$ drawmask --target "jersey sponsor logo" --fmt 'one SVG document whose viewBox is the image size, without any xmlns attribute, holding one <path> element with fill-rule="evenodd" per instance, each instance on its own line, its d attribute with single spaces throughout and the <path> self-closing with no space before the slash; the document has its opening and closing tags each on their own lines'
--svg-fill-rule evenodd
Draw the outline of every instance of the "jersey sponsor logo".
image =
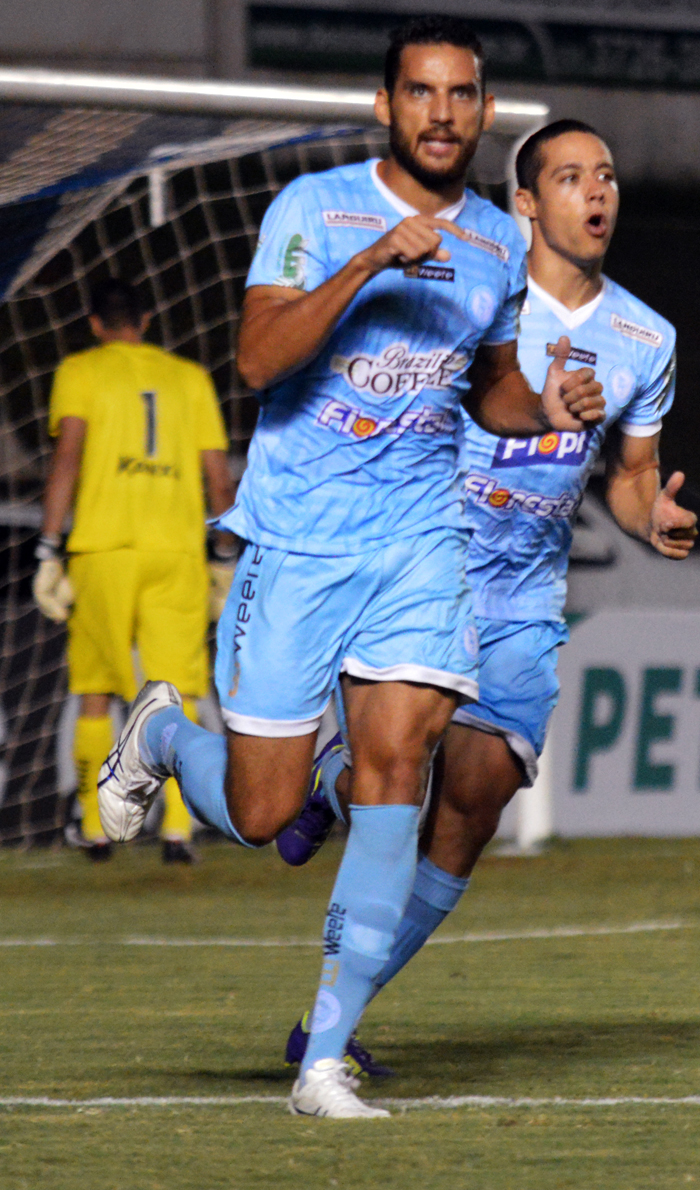
<svg viewBox="0 0 700 1190">
<path fill-rule="evenodd" d="M 420 393 L 424 388 L 448 390 L 452 387 L 455 375 L 463 370 L 468 361 L 468 355 L 446 349 L 437 349 L 428 353 L 412 353 L 406 344 L 396 343 L 386 348 L 380 356 L 358 355 L 348 358 L 336 355 L 331 358 L 331 370 L 344 376 L 347 382 L 356 392 L 391 398 L 407 393 Z"/>
<path fill-rule="evenodd" d="M 495 468 L 519 467 L 528 464 L 550 464 L 572 466 L 578 466 L 585 460 L 592 431 L 562 432 L 552 431 L 542 436 L 529 438 L 499 438 L 491 465 Z"/>
<path fill-rule="evenodd" d="M 516 509 L 536 517 L 563 520 L 569 520 L 578 506 L 582 497 L 565 493 L 557 497 L 545 494 L 516 489 L 511 490 L 504 487 L 499 487 L 493 477 L 476 473 L 468 473 L 463 482 L 463 489 L 476 505 L 486 506 L 498 511 L 509 512 Z"/>
<path fill-rule="evenodd" d="M 339 210 L 323 210 L 322 215 L 324 224 L 329 227 L 344 227 L 376 231 L 384 233 L 387 229 L 386 219 L 380 215 L 363 212 L 350 212 Z"/>
<path fill-rule="evenodd" d="M 373 438 L 385 433 L 399 436 L 408 431 L 426 434 L 433 434 L 452 430 L 454 419 L 451 410 L 436 410 L 426 405 L 423 409 L 404 412 L 397 418 L 377 418 L 338 400 L 331 400 L 326 402 L 316 420 L 318 425 L 358 440 Z"/>
<path fill-rule="evenodd" d="M 146 474 L 155 477 L 170 477 L 180 479 L 180 471 L 178 467 L 172 464 L 156 463 L 128 456 L 121 456 L 118 461 L 117 468 L 117 474 L 125 473 L 129 475 Z"/>
<path fill-rule="evenodd" d="M 631 339 L 639 341 L 656 349 L 662 345 L 664 338 L 662 333 L 627 320 L 613 312 L 610 324 L 612 329 Z"/>
<path fill-rule="evenodd" d="M 455 271 L 453 268 L 437 266 L 425 264 L 418 264 L 407 267 L 404 271 L 404 276 L 408 278 L 454 282 L 455 276 Z"/>
<path fill-rule="evenodd" d="M 572 346 L 570 350 L 567 358 L 594 366 L 597 362 L 597 353 L 578 348 Z M 556 345 L 551 343 L 547 343 L 546 348 L 546 355 L 553 358 L 556 354 Z"/>
<path fill-rule="evenodd" d="M 296 233 L 289 237 L 281 249 L 278 261 L 279 272 L 273 284 L 286 287 L 303 289 L 306 275 L 305 258 L 308 241 L 304 239 L 300 233 Z"/>
<path fill-rule="evenodd" d="M 460 228 L 461 235 L 458 237 L 468 242 L 473 246 L 482 250 L 496 257 L 505 263 L 509 262 L 510 256 L 509 249 L 501 243 L 491 239 L 469 228 Z"/>
</svg>

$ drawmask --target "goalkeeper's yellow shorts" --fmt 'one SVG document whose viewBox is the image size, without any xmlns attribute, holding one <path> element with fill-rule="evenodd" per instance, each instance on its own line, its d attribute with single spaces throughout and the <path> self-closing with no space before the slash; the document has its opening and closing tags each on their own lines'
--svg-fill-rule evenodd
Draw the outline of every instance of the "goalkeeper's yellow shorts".
<svg viewBox="0 0 700 1190">
<path fill-rule="evenodd" d="M 70 556 L 69 573 L 76 597 L 69 621 L 68 663 L 70 692 L 78 694 L 99 693 L 117 695 L 130 702 L 138 689 L 133 660 L 133 648 L 137 648 L 140 668 L 145 679 L 163 679 L 175 684 L 183 695 L 196 698 L 206 695 L 210 679 L 206 635 L 208 620 L 208 576 L 204 556 L 169 552 L 150 552 L 126 549 Z"/>
</svg>

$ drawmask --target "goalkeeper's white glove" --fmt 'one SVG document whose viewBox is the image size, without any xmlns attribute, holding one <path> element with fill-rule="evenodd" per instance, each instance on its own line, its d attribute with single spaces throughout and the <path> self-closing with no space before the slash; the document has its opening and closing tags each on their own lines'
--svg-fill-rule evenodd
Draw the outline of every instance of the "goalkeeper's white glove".
<svg viewBox="0 0 700 1190">
<path fill-rule="evenodd" d="M 60 542 L 48 537 L 41 536 L 34 556 L 39 560 L 39 565 L 33 581 L 33 596 L 39 608 L 46 617 L 57 623 L 64 623 L 68 618 L 69 612 L 74 600 L 74 592 L 59 555 Z"/>
</svg>

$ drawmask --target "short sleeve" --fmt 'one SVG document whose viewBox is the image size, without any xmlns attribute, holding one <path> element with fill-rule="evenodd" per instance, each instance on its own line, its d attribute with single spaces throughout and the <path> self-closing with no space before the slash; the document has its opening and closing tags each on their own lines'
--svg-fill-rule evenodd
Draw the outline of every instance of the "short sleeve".
<svg viewBox="0 0 700 1190">
<path fill-rule="evenodd" d="M 200 380 L 198 392 L 197 413 L 197 425 L 198 445 L 199 451 L 212 450 L 228 450 L 228 439 L 220 407 L 214 386 L 210 376 L 205 370 L 197 368 Z"/>
<path fill-rule="evenodd" d="M 302 290 L 309 292 L 319 286 L 330 275 L 324 249 L 325 229 L 318 206 L 314 199 L 308 178 L 303 178 L 285 188 L 270 205 L 262 221 L 258 245 L 247 279 L 247 286 L 272 285 Z"/>
<path fill-rule="evenodd" d="M 619 423 L 622 432 L 633 437 L 650 437 L 660 431 L 663 417 L 672 405 L 675 393 L 676 367 L 675 333 L 672 329 L 661 349 L 659 349 L 648 379 L 637 390 L 634 397 L 621 415 Z"/>
<path fill-rule="evenodd" d="M 484 344 L 496 346 L 517 340 L 520 334 L 520 316 L 527 292 L 527 263 L 525 243 L 522 239 L 522 244 L 512 245 L 509 266 L 509 284 L 507 296 L 497 311 L 494 319 L 483 340 Z"/>
<path fill-rule="evenodd" d="M 66 417 L 76 417 L 88 421 L 90 412 L 92 387 L 89 383 L 87 374 L 89 370 L 85 356 L 68 357 L 59 365 L 54 376 L 49 402 L 49 434 L 56 437 L 59 433 L 61 420 Z"/>
</svg>

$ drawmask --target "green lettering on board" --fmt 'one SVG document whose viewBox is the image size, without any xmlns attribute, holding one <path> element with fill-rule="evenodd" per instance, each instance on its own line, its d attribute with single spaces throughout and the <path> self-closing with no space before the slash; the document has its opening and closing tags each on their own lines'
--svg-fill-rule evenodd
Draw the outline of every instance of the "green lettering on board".
<svg viewBox="0 0 700 1190">
<path fill-rule="evenodd" d="M 675 716 L 669 714 L 661 715 L 654 709 L 657 696 L 664 693 L 678 694 L 682 688 L 683 671 L 679 668 L 648 668 L 644 672 L 640 705 L 633 788 L 637 790 L 648 790 L 667 791 L 672 789 L 675 777 L 675 766 L 671 764 L 658 764 L 651 761 L 650 750 L 653 743 L 673 739 L 675 728 Z"/>
<path fill-rule="evenodd" d="M 593 667 L 584 671 L 579 722 L 579 731 L 575 759 L 574 789 L 581 791 L 588 788 L 590 761 L 596 753 L 608 750 L 614 745 L 621 731 L 626 707 L 626 688 L 623 675 L 615 668 Z M 599 717 L 604 697 L 609 700 L 609 713 L 603 718 Z"/>
</svg>

